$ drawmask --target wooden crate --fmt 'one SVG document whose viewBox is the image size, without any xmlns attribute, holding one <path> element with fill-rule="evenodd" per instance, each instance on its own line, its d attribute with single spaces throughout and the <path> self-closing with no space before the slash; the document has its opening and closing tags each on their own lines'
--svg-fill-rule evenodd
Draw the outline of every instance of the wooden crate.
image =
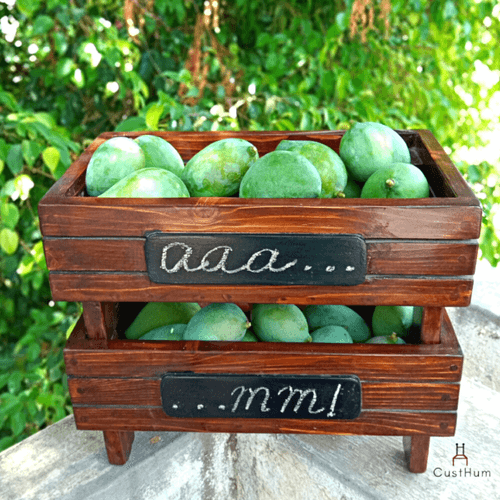
<svg viewBox="0 0 500 500">
<path fill-rule="evenodd" d="M 179 430 L 220 432 L 295 432 L 397 435 L 406 436 L 410 471 L 425 471 L 430 436 L 454 435 L 462 355 L 444 308 L 448 306 L 466 306 L 470 303 L 482 213 L 480 204 L 444 151 L 428 130 L 398 131 L 410 148 L 412 163 L 422 169 L 430 183 L 432 196 L 425 199 L 370 200 L 358 199 L 263 199 L 217 198 L 156 199 L 102 199 L 85 196 L 85 170 L 92 153 L 104 141 L 119 134 L 134 138 L 140 133 L 105 133 L 98 137 L 38 204 L 53 300 L 80 301 L 84 304 L 83 318 L 67 343 L 65 354 L 71 394 L 78 429 L 103 429 L 111 463 L 125 463 L 130 451 L 134 430 Z M 125 303 L 155 301 L 317 304 L 343 304 L 351 306 L 411 305 L 424 307 L 419 344 L 403 346 L 359 345 L 322 345 L 179 342 L 139 342 L 120 339 L 119 314 Z M 362 283 L 354 285 L 294 284 L 227 284 L 153 283 L 148 272 L 144 248 L 149 234 L 159 230 L 162 234 L 217 235 L 274 235 L 299 239 L 306 236 L 360 235 L 366 246 L 366 271 Z M 309 374 L 353 374 L 361 379 L 362 411 L 358 418 L 346 420 L 226 419 L 176 419 L 167 416 L 158 405 L 160 374 L 179 371 L 200 373 Z M 316 140 L 338 150 L 343 131 L 323 132 L 256 132 L 156 133 L 170 142 L 186 161 L 211 142 L 227 137 L 242 137 L 254 143 L 261 155 L 273 150 L 284 139 Z"/>
</svg>

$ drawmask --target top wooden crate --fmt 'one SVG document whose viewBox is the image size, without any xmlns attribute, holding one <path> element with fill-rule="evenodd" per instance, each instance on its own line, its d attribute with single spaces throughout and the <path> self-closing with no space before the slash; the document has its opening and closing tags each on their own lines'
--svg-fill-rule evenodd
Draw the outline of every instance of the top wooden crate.
<svg viewBox="0 0 500 500">
<path fill-rule="evenodd" d="M 113 302 L 189 301 L 198 302 L 263 302 L 365 305 L 466 306 L 470 304 L 482 215 L 480 203 L 433 135 L 427 130 L 398 131 L 409 146 L 412 162 L 425 173 L 431 188 L 431 197 L 422 199 L 241 199 L 236 197 L 216 198 L 128 199 L 88 197 L 85 192 L 85 171 L 92 154 L 102 142 L 116 136 L 136 137 L 149 132 L 105 133 L 99 136 L 48 192 L 38 205 L 53 300 Z M 363 283 L 351 286 L 296 285 L 229 285 L 155 284 L 148 277 L 145 255 L 145 235 L 153 230 L 164 233 L 325 234 L 358 234 L 365 240 L 367 255 L 366 277 Z M 343 131 L 299 132 L 271 132 L 154 132 L 174 146 L 186 161 L 211 142 L 230 137 L 241 137 L 253 143 L 261 155 L 274 150 L 281 140 L 288 139 L 320 141 L 338 152 Z"/>
</svg>

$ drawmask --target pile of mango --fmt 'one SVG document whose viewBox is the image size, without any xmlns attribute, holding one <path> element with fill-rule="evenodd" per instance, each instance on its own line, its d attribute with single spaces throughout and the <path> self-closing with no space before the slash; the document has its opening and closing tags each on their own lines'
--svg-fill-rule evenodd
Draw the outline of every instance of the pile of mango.
<svg viewBox="0 0 500 500">
<path fill-rule="evenodd" d="M 292 304 L 252 304 L 246 312 L 239 305 L 232 303 L 211 303 L 202 307 L 196 303 L 151 302 L 144 306 L 124 333 L 127 339 L 152 340 L 177 340 L 271 342 L 366 343 L 403 344 L 411 329 L 421 324 L 422 308 L 410 306 L 375 306 L 369 325 L 362 316 L 353 309 L 344 305 L 309 305 L 300 307 Z"/>
<path fill-rule="evenodd" d="M 408 146 L 395 131 L 380 123 L 356 123 L 342 138 L 338 155 L 331 147 L 316 141 L 302 140 L 284 140 L 272 151 L 260 157 L 257 148 L 246 139 L 230 138 L 213 142 L 197 153 L 185 165 L 177 150 L 167 141 L 158 136 L 142 135 L 134 140 L 126 137 L 114 137 L 101 144 L 93 154 L 86 170 L 86 187 L 88 196 L 111 197 L 142 197 L 169 198 L 192 197 L 292 198 L 422 198 L 430 196 L 429 183 L 420 169 L 412 165 Z"/>
</svg>

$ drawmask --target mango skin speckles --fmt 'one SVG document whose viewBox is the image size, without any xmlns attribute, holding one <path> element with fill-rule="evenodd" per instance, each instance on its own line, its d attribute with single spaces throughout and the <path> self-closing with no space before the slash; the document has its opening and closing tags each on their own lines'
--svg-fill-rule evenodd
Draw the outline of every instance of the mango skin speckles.
<svg viewBox="0 0 500 500">
<path fill-rule="evenodd" d="M 230 138 L 217 141 L 207 146 L 191 158 L 186 164 L 181 177 L 192 196 L 197 197 L 205 196 L 214 197 L 227 197 L 232 196 L 238 192 L 241 180 L 250 167 L 259 158 L 258 149 L 247 140 L 236 138 Z"/>
</svg>

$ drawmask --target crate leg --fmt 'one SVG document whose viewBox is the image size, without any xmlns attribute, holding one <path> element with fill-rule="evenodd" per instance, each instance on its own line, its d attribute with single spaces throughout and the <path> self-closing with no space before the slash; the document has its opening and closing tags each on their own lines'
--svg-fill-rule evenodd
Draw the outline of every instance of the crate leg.
<svg viewBox="0 0 500 500">
<path fill-rule="evenodd" d="M 415 435 L 413 436 L 403 436 L 403 445 L 409 471 L 413 473 L 424 473 L 427 468 L 427 464 L 430 445 L 430 435 Z"/>
<path fill-rule="evenodd" d="M 118 304 L 113 302 L 83 302 L 83 315 L 88 336 L 92 339 L 103 341 L 104 347 L 107 343 L 107 341 L 116 338 L 117 312 L 117 308 Z M 126 463 L 129 457 L 134 439 L 134 431 L 103 431 L 104 439 L 109 462 L 115 465 L 122 465 Z"/>
<path fill-rule="evenodd" d="M 109 463 L 116 465 L 122 465 L 126 463 L 129 457 L 134 439 L 134 431 L 103 431 L 104 438 L 108 457 Z"/>
</svg>

